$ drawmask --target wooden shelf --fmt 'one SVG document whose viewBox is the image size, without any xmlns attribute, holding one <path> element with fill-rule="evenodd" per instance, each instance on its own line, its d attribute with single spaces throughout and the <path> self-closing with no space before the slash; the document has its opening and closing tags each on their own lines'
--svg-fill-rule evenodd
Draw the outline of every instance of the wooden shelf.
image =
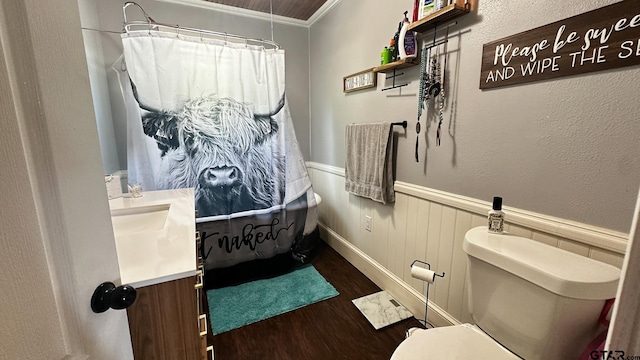
<svg viewBox="0 0 640 360">
<path fill-rule="evenodd" d="M 417 21 L 410 24 L 408 30 L 422 33 L 427 31 L 439 24 L 449 21 L 466 14 L 470 12 L 470 4 L 467 2 L 462 6 L 456 3 L 449 5 L 440 10 Z"/>
<path fill-rule="evenodd" d="M 420 64 L 420 60 L 416 58 L 409 58 L 397 61 L 373 68 L 373 73 L 385 73 L 392 70 L 405 68 L 418 65 Z"/>
<path fill-rule="evenodd" d="M 448 5 L 440 10 L 417 21 L 412 23 L 408 26 L 408 30 L 420 33 L 423 33 L 434 28 L 439 24 L 447 22 L 470 12 L 470 4 L 468 0 L 464 0 L 463 5 L 461 0 L 453 0 L 453 4 Z M 387 64 L 346 77 L 343 80 L 343 92 L 355 91 L 353 90 L 346 90 L 345 82 L 349 77 L 370 71 L 374 73 L 385 73 L 413 66 L 420 65 L 420 60 L 416 57 L 397 61 Z M 394 85 L 392 89 L 406 85 L 395 86 L 395 71 L 394 73 Z M 362 89 L 360 87 L 355 90 Z M 390 89 L 386 88 L 382 91 Z"/>
</svg>

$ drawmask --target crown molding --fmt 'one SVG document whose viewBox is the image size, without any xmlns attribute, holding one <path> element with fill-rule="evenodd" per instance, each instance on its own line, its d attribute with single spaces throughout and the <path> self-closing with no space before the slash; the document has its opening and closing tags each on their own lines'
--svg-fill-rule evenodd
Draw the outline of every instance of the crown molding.
<svg viewBox="0 0 640 360">
<path fill-rule="evenodd" d="M 274 23 L 305 27 L 309 27 L 309 23 L 310 22 L 276 15 L 267 14 L 262 12 L 215 3 L 203 0 L 157 0 L 162 2 L 178 4 L 216 11 L 260 20 L 269 21 L 273 20 Z"/>
<path fill-rule="evenodd" d="M 309 27 L 324 16 L 327 13 L 336 5 L 342 0 L 328 0 L 305 22 L 307 23 L 307 27 Z"/>
<path fill-rule="evenodd" d="M 216 3 L 211 2 L 204 0 L 158 0 L 158 1 L 170 3 L 186 5 L 215 11 L 267 21 L 271 21 L 272 17 L 270 14 Z M 320 19 L 342 0 L 328 0 L 306 21 L 277 15 L 273 15 L 273 22 L 281 24 L 305 27 L 309 28 L 313 24 Z"/>
</svg>

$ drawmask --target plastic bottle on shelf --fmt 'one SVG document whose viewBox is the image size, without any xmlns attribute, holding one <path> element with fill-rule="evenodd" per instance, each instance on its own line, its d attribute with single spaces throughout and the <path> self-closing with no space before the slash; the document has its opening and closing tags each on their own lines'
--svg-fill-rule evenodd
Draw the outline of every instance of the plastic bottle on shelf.
<svg viewBox="0 0 640 360">
<path fill-rule="evenodd" d="M 390 44 L 388 48 L 389 49 L 390 57 L 390 62 L 393 62 L 397 60 L 396 58 L 396 54 L 395 39 L 392 38 L 390 41 Z"/>
<path fill-rule="evenodd" d="M 405 15 L 399 37 L 399 47 L 398 45 L 399 53 L 399 58 L 402 59 L 411 58 L 415 58 L 417 54 L 417 44 L 415 35 L 413 31 L 408 31 L 408 27 L 410 23 L 407 17 L 407 13 L 405 10 L 404 15 Z"/>
<path fill-rule="evenodd" d="M 391 50 L 387 47 L 385 47 L 385 55 L 384 53 L 385 59 L 385 64 L 387 64 L 391 62 L 392 56 Z"/>
<path fill-rule="evenodd" d="M 389 63 L 390 61 L 390 52 L 389 48 L 385 46 L 381 54 L 381 65 L 385 65 Z"/>
</svg>

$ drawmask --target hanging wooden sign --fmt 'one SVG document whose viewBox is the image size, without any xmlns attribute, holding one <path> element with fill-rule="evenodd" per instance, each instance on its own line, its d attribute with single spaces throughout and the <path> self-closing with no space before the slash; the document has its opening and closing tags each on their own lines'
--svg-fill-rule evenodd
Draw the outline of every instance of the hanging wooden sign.
<svg viewBox="0 0 640 360">
<path fill-rule="evenodd" d="M 370 88 L 375 87 L 377 83 L 377 75 L 373 68 L 366 70 L 362 71 L 355 74 L 349 75 L 343 78 L 343 92 L 347 93 L 350 92 Z"/>
<path fill-rule="evenodd" d="M 486 89 L 604 70 L 640 64 L 640 1 L 627 0 L 563 20 L 485 44 L 483 50 L 480 89 Z"/>
</svg>

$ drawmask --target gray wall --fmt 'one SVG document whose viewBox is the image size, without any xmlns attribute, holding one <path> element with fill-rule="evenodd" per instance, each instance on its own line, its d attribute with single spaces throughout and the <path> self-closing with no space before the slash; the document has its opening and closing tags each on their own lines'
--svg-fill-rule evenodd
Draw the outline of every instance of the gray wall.
<svg viewBox="0 0 640 360">
<path fill-rule="evenodd" d="M 126 168 L 126 126 L 123 107 L 117 78 L 110 68 L 122 53 L 122 46 L 119 34 L 83 30 L 98 121 L 105 174 Z M 273 23 L 274 40 L 285 50 L 287 97 L 295 131 L 305 160 L 310 159 L 309 142 L 309 40 L 307 27 L 287 24 Z M 266 20 L 234 15 L 196 6 L 149 0 L 136 0 L 152 18 L 159 22 L 241 35 L 253 38 L 271 39 L 271 23 Z M 122 1 L 79 0 L 83 26 L 98 29 L 119 32 L 123 29 Z M 144 18 L 136 7 L 128 7 L 127 12 L 129 19 L 139 20 Z"/>
<path fill-rule="evenodd" d="M 505 205 L 628 233 L 640 178 L 638 108 L 637 96 L 640 92 L 640 68 L 636 66 L 484 91 L 478 89 L 483 44 L 610 4 L 616 1 L 568 0 L 558 7 L 558 2 L 546 0 L 536 2 L 480 0 L 471 13 L 458 19 L 458 25 L 450 29 L 447 64 L 448 80 L 444 130 L 441 146 L 435 147 L 435 117 L 422 117 L 423 128 L 428 119 L 431 127 L 420 138 L 420 163 L 416 164 L 413 156 L 416 138 L 418 67 L 406 69 L 400 79 L 410 84 L 400 90 L 380 91 L 385 85 L 383 75 L 378 76 L 378 89 L 365 90 L 344 94 L 340 85 L 344 76 L 378 65 L 381 51 L 395 32 L 404 11 L 411 8 L 413 1 L 351 0 L 341 2 L 310 28 L 311 90 L 311 161 L 344 168 L 344 127 L 350 123 L 409 120 L 406 134 L 398 128 L 397 180 L 488 201 L 494 196 L 503 196 Z"/>
</svg>

